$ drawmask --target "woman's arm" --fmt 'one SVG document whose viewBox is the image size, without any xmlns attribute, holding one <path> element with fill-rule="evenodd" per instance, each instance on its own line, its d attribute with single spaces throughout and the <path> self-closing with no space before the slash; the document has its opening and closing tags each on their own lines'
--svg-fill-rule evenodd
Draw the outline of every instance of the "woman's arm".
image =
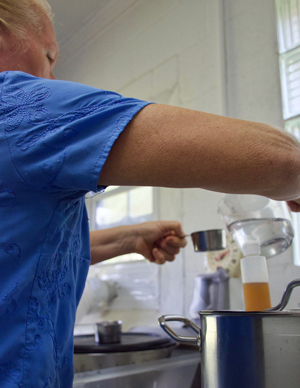
<svg viewBox="0 0 300 388">
<path fill-rule="evenodd" d="M 91 252 L 91 265 L 117 256 L 134 252 L 142 255 L 150 261 L 158 264 L 162 264 L 166 261 L 173 261 L 176 255 L 187 243 L 185 238 L 180 238 L 184 233 L 180 223 L 176 221 L 155 221 L 134 225 L 117 227 L 103 230 L 99 230 L 90 232 Z"/>
<path fill-rule="evenodd" d="M 116 141 L 100 174 L 99 185 L 139 185 L 171 187 L 196 187 L 221 192 L 262 195 L 279 200 L 292 200 L 300 197 L 300 152 L 299 143 L 289 135 L 265 124 L 229 118 L 166 105 L 152 104 L 142 109 L 128 125 Z"/>
</svg>

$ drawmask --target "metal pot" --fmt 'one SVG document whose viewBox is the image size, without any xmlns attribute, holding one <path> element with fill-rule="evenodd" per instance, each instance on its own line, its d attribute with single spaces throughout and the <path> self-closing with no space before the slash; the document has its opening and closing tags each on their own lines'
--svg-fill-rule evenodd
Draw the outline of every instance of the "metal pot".
<svg viewBox="0 0 300 388">
<path fill-rule="evenodd" d="M 282 311 L 288 301 L 293 288 L 300 285 L 300 278 L 288 285 L 278 306 L 261 312 L 227 311 L 199 311 L 201 329 L 191 321 L 182 316 L 168 315 L 159 318 L 160 325 L 172 338 L 180 342 L 198 343 L 201 356 L 201 388 L 294 388 L 300 386 L 300 310 Z M 165 323 L 169 321 L 179 321 L 190 327 L 197 333 L 197 337 L 184 337 L 178 335 Z"/>
</svg>

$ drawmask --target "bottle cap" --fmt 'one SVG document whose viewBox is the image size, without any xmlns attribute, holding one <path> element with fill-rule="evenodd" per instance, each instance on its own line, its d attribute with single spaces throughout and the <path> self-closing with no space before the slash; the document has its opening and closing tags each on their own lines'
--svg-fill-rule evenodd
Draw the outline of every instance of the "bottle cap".
<svg viewBox="0 0 300 388">
<path fill-rule="evenodd" d="M 248 241 L 243 244 L 242 251 L 245 257 L 246 256 L 260 255 L 261 251 L 259 242 L 255 241 Z"/>
<path fill-rule="evenodd" d="M 265 257 L 260 255 L 260 244 L 256 241 L 249 240 L 244 243 L 242 251 L 243 251 L 244 257 L 241 261 L 241 267 L 242 283 L 268 283 L 268 273 L 266 261 Z"/>
</svg>

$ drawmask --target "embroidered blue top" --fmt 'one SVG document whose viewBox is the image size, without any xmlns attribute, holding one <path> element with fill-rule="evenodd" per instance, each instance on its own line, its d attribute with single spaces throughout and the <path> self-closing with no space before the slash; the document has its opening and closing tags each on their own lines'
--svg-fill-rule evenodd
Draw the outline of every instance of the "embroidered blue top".
<svg viewBox="0 0 300 388">
<path fill-rule="evenodd" d="M 87 191 L 98 191 L 104 188 L 97 187 L 99 175 L 114 142 L 133 117 L 147 102 L 123 97 L 117 94 L 70 82 L 42 79 L 20 72 L 0 72 L 0 150 L 1 154 L 0 175 L 0 374 L 0 388 L 72 388 L 73 372 L 73 331 L 76 308 L 82 294 L 90 261 L 88 220 L 84 200 Z"/>
</svg>

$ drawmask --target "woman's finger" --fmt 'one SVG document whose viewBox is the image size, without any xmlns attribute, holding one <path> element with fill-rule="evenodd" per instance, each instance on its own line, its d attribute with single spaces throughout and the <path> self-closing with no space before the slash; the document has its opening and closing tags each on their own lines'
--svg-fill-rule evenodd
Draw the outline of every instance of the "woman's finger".
<svg viewBox="0 0 300 388">
<path fill-rule="evenodd" d="M 155 262 L 158 264 L 163 264 L 167 261 L 172 261 L 175 259 L 175 255 L 171 254 L 156 247 L 157 248 L 154 248 L 152 252 L 154 259 L 155 257 Z"/>
<path fill-rule="evenodd" d="M 169 237 L 165 237 L 162 241 L 165 247 L 169 246 L 177 248 L 183 248 L 187 245 L 187 241 L 186 238 L 181 238 L 174 236 L 167 236 Z"/>
<path fill-rule="evenodd" d="M 300 212 L 300 204 L 298 202 L 294 201 L 287 201 L 287 203 L 289 207 L 292 210 L 290 211 L 296 212 Z"/>
</svg>

